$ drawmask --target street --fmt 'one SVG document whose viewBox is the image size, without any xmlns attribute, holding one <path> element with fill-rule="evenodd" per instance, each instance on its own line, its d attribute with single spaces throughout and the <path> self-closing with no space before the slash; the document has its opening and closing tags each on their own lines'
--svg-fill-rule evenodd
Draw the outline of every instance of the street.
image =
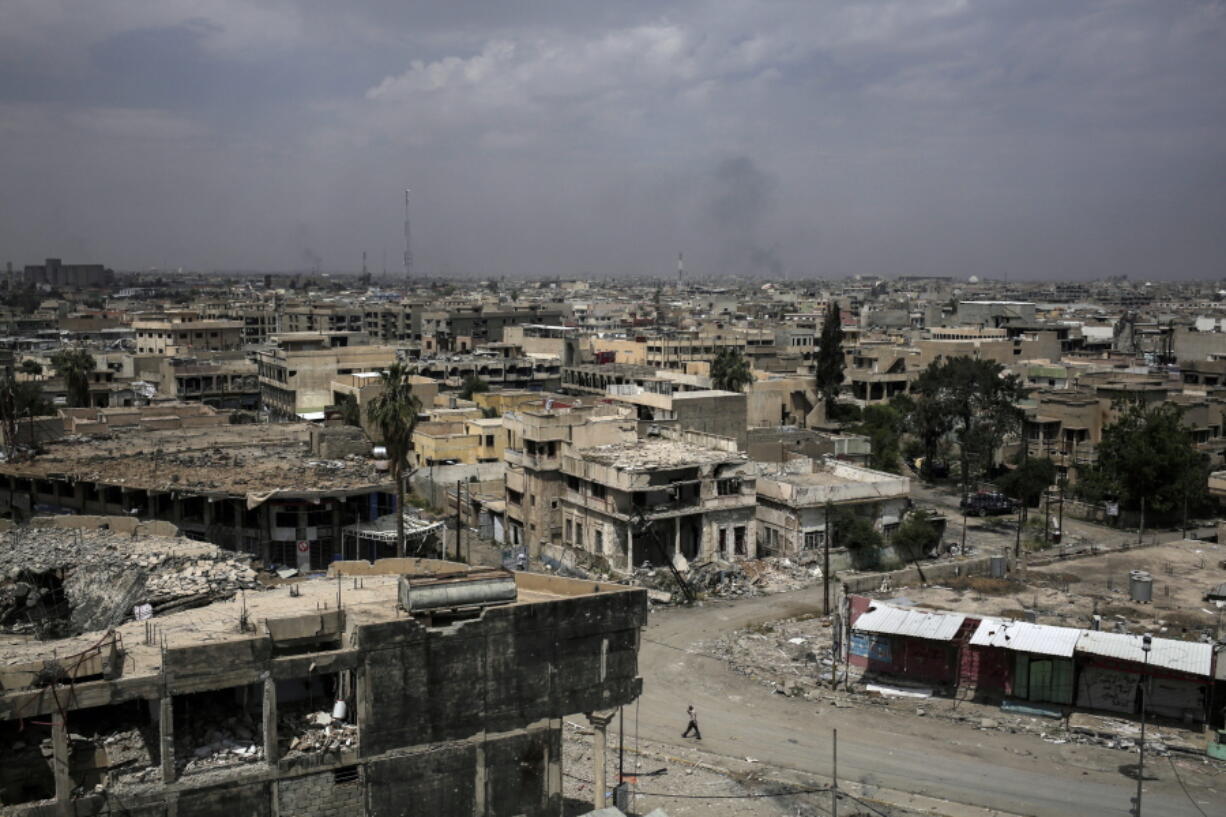
<svg viewBox="0 0 1226 817">
<path fill-rule="evenodd" d="M 1094 746 L 1048 743 L 1031 736 L 988 731 L 917 717 L 901 717 L 869 707 L 835 708 L 821 702 L 781 696 L 728 668 L 722 661 L 699 653 L 696 644 L 730 630 L 820 610 L 821 586 L 796 592 L 654 612 L 644 634 L 639 664 L 645 687 L 639 707 L 637 728 L 645 738 L 673 745 L 695 745 L 681 737 L 688 703 L 697 706 L 703 737 L 700 748 L 711 755 L 743 760 L 748 757 L 770 766 L 828 778 L 831 766 L 831 728 L 839 729 L 839 780 L 859 782 L 888 802 L 890 791 L 912 793 L 1032 817 L 1115 817 L 1128 814 L 1136 783 L 1120 769 L 1136 762 L 1136 755 Z M 1219 784 L 1215 792 L 1210 774 L 1183 761 L 1180 773 L 1200 811 L 1183 792 L 1167 758 L 1153 757 L 1146 763 L 1145 814 L 1178 817 L 1226 814 L 1226 788 Z"/>
</svg>

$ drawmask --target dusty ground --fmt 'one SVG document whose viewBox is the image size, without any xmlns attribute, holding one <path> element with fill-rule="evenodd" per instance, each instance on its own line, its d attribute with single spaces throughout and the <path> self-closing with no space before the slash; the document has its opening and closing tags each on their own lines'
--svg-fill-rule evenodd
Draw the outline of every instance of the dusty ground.
<svg viewBox="0 0 1226 817">
<path fill-rule="evenodd" d="M 659 807 L 671 817 L 813 817 L 830 814 L 829 781 L 763 764 L 751 758 L 730 758 L 704 752 L 700 744 L 691 740 L 674 746 L 646 740 L 634 734 L 633 709 L 627 708 L 626 737 L 622 744 L 614 722 L 609 729 L 607 778 L 610 787 L 617 782 L 619 745 L 625 745 L 625 774 L 632 779 L 633 805 L 630 814 L 644 815 Z M 592 734 L 581 718 L 564 722 L 564 814 L 568 817 L 583 814 L 593 808 Z M 932 816 L 934 812 L 922 812 L 863 797 L 865 806 L 845 796 L 840 797 L 839 812 L 843 817 L 875 814 L 879 817 L 917 817 L 922 813 Z"/>
</svg>

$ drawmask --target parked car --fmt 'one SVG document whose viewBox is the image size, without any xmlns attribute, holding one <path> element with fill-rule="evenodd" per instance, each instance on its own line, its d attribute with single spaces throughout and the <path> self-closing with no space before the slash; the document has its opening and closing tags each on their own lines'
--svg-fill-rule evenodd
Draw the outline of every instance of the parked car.
<svg viewBox="0 0 1226 817">
<path fill-rule="evenodd" d="M 999 492 L 977 492 L 968 496 L 961 501 L 960 506 L 965 514 L 969 516 L 982 516 L 1008 514 L 1013 512 L 1015 507 L 1013 500 Z"/>
</svg>

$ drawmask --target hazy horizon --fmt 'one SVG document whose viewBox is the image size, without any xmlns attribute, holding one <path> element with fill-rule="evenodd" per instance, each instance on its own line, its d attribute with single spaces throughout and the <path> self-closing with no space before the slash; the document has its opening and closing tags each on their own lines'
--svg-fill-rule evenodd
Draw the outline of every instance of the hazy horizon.
<svg viewBox="0 0 1226 817">
<path fill-rule="evenodd" d="M 18 0 L 7 5 L 0 45 L 0 174 L 5 181 L 0 256 L 20 267 L 50 256 L 127 270 L 359 270 L 363 249 L 372 273 L 402 271 L 403 188 L 413 188 L 413 249 L 418 275 L 466 278 L 674 277 L 679 250 L 693 279 L 739 276 L 792 279 L 924 275 L 1021 280 L 1212 280 L 1226 276 L 1226 3 L 1207 0 L 978 3 L 947 0 L 764 3 L 692 1 L 584 5 L 547 0 L 434 4 L 274 0 L 257 8 L 232 0 L 201 5 L 184 1 L 95 3 Z"/>
</svg>

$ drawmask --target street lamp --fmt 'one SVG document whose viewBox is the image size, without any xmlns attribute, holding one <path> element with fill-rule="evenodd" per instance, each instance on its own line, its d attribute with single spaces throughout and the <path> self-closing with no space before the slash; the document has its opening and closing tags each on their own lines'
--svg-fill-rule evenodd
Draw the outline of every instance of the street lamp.
<svg viewBox="0 0 1226 817">
<path fill-rule="evenodd" d="M 1137 774 L 1137 793 L 1133 801 L 1134 807 L 1132 814 L 1136 817 L 1142 817 L 1142 792 L 1144 773 L 1145 745 L 1145 737 L 1147 698 L 1145 685 L 1148 674 L 1148 664 L 1152 643 L 1152 636 L 1148 633 L 1142 636 L 1142 648 L 1144 655 L 1144 670 L 1140 680 L 1141 714 L 1141 720 L 1139 750 L 1139 760 Z"/>
</svg>

